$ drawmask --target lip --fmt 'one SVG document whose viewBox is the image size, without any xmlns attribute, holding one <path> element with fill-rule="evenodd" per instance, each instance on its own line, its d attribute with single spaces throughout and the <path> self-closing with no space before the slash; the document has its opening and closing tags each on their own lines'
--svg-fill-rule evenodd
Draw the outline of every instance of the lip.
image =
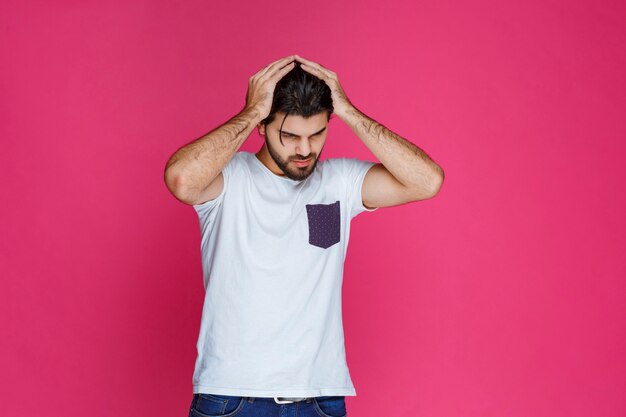
<svg viewBox="0 0 626 417">
<path fill-rule="evenodd" d="M 306 159 L 308 160 L 300 161 L 296 160 L 292 161 L 296 164 L 296 166 L 300 167 L 304 167 L 308 165 L 311 161 L 311 159 Z"/>
</svg>

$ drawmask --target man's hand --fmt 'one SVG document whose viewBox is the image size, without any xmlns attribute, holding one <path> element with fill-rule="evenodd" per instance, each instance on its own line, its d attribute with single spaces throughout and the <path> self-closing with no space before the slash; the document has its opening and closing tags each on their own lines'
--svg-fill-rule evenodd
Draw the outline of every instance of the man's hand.
<svg viewBox="0 0 626 417">
<path fill-rule="evenodd" d="M 295 55 L 296 60 L 301 63 L 302 69 L 325 81 L 331 91 L 334 110 L 334 113 L 343 119 L 349 109 L 351 109 L 353 106 L 347 97 L 339 82 L 337 74 L 317 63 L 310 61 L 299 56 Z"/>
<path fill-rule="evenodd" d="M 295 65 L 294 60 L 296 55 L 293 55 L 277 60 L 250 77 L 248 89 L 246 97 L 246 102 L 245 109 L 253 109 L 259 112 L 260 120 L 265 119 L 270 113 L 273 100 L 274 90 L 277 82 L 286 74 L 293 69 Z"/>
<path fill-rule="evenodd" d="M 187 204 L 200 204 L 215 198 L 222 192 L 224 185 L 224 179 L 222 171 L 259 122 L 266 118 L 271 110 L 275 86 L 277 82 L 295 66 L 295 54 L 274 62 L 259 71 L 250 78 L 244 109 L 229 120 L 198 139 L 180 148 L 171 156 L 166 165 L 164 175 L 166 185 L 172 194 L 179 200 Z"/>
<path fill-rule="evenodd" d="M 438 165 L 422 150 L 412 143 L 398 135 L 364 114 L 353 106 L 346 96 L 335 73 L 316 63 L 295 55 L 296 61 L 300 62 L 303 70 L 325 81 L 331 90 L 334 109 L 335 113 L 351 128 L 369 149 L 381 162 L 369 170 L 364 178 L 361 192 L 363 203 L 367 208 L 395 206 L 409 202 L 431 198 L 438 193 L 444 178 L 443 169 Z"/>
</svg>

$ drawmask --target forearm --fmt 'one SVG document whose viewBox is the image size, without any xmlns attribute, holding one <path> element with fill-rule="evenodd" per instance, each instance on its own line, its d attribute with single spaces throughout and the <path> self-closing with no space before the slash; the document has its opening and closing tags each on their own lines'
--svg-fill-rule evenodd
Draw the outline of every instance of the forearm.
<svg viewBox="0 0 626 417">
<path fill-rule="evenodd" d="M 419 190 L 429 189 L 436 190 L 440 186 L 444 176 L 443 169 L 438 165 L 422 150 L 417 146 L 391 131 L 381 124 L 370 118 L 352 106 L 339 117 L 349 126 L 392 175 L 407 188 Z"/>
<path fill-rule="evenodd" d="M 253 108 L 244 108 L 242 111 L 225 123 L 196 140 L 178 149 L 168 161 L 165 170 L 165 181 L 169 189 L 177 196 L 194 196 L 206 188 L 219 174 L 241 146 L 261 119 L 258 111 Z"/>
</svg>

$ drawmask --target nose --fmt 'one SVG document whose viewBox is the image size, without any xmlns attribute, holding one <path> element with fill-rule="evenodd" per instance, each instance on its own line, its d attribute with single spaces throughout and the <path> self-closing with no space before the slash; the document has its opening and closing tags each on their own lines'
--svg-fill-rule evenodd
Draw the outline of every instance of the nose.
<svg viewBox="0 0 626 417">
<path fill-rule="evenodd" d="M 302 156 L 307 156 L 310 154 L 311 150 L 310 144 L 308 138 L 302 138 L 298 143 L 296 150 L 297 154 L 298 154 Z"/>
</svg>

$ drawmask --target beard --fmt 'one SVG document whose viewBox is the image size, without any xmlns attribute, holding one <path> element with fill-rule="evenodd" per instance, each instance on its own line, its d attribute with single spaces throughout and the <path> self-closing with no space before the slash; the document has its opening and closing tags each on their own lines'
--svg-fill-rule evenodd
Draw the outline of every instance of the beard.
<svg viewBox="0 0 626 417">
<path fill-rule="evenodd" d="M 319 155 L 312 153 L 306 156 L 296 155 L 291 156 L 284 160 L 280 156 L 265 137 L 265 142 L 270 155 L 276 164 L 287 177 L 293 180 L 302 181 L 309 177 L 313 173 L 315 169 L 323 148 L 320 151 Z M 305 167 L 300 167 L 296 166 L 292 167 L 288 164 L 294 160 L 306 160 L 308 159 L 314 159 L 313 162 Z"/>
</svg>

